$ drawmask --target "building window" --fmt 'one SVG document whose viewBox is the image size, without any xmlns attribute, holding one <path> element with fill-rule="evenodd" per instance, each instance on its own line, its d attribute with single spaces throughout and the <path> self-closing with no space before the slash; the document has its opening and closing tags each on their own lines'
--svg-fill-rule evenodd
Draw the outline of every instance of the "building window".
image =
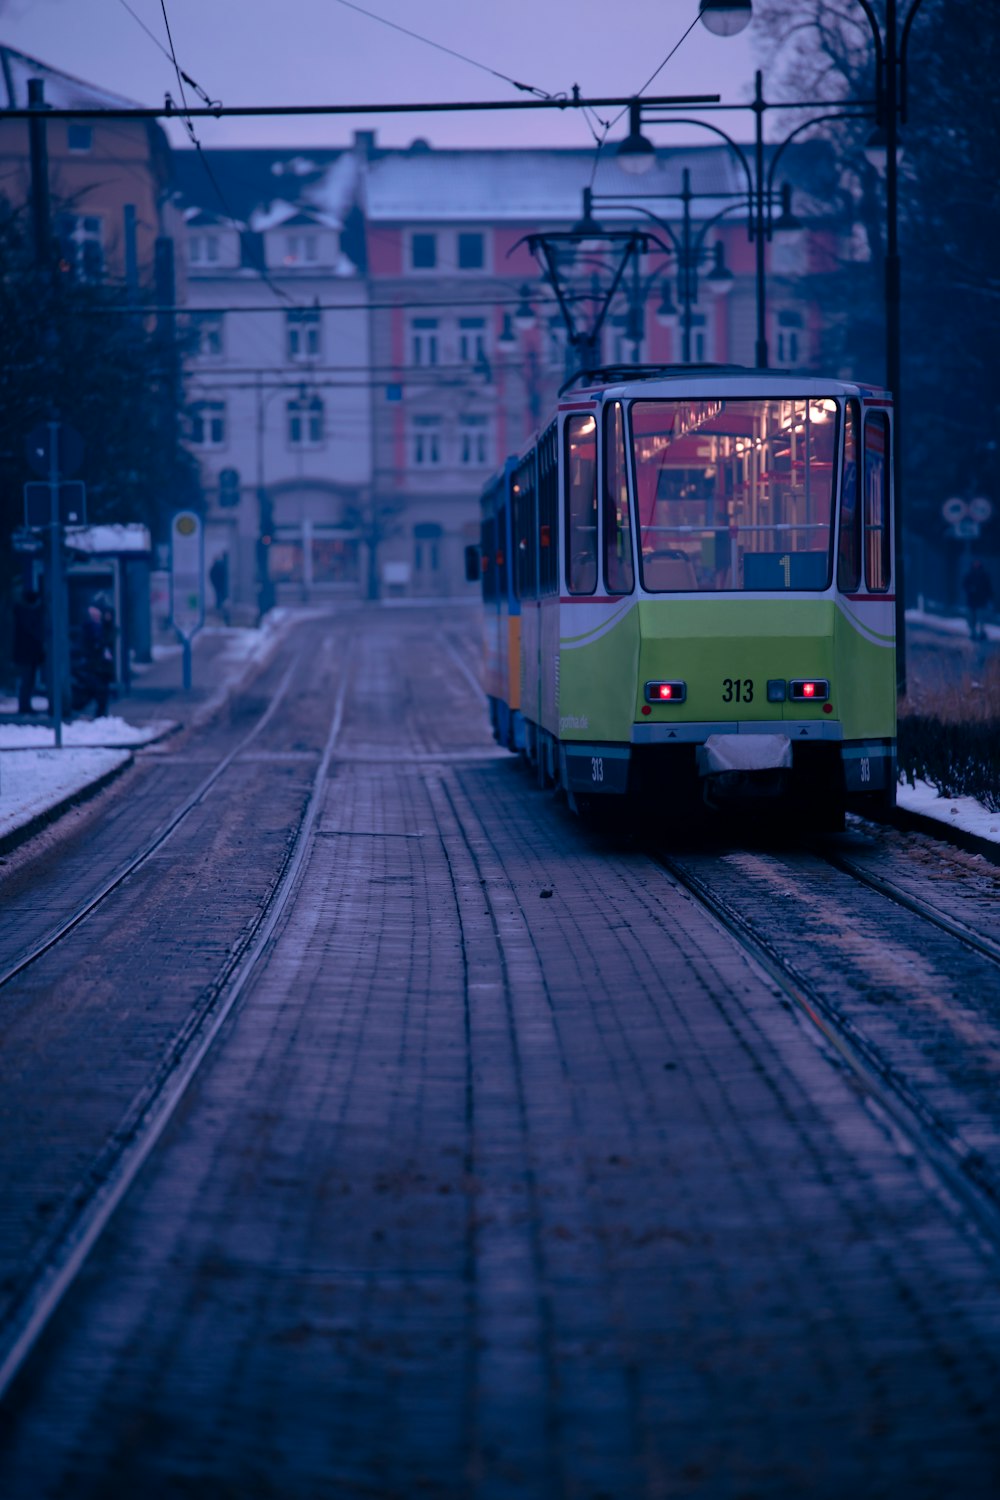
<svg viewBox="0 0 1000 1500">
<path fill-rule="evenodd" d="M 487 467 L 491 462 L 488 417 L 477 415 L 461 415 L 460 420 L 459 443 L 459 461 L 462 467 Z"/>
<path fill-rule="evenodd" d="M 288 441 L 290 447 L 321 447 L 324 439 L 324 409 L 322 400 L 317 396 L 307 397 L 302 396 L 287 403 Z"/>
<path fill-rule="evenodd" d="M 475 364 L 486 359 L 486 319 L 481 317 L 461 317 L 459 321 L 459 358 L 462 363 Z"/>
<path fill-rule="evenodd" d="M 300 360 L 318 357 L 321 352 L 321 315 L 319 309 L 295 309 L 287 312 L 286 316 L 287 352 L 289 360 Z"/>
<path fill-rule="evenodd" d="M 204 447 L 222 447 L 226 439 L 226 409 L 224 401 L 203 401 L 194 404 L 191 409 L 191 441 L 193 446 Z"/>
<path fill-rule="evenodd" d="M 441 539 L 443 535 L 443 527 L 433 523 L 419 523 L 414 526 L 414 569 L 416 573 L 428 572 L 439 573 L 441 562 Z"/>
<path fill-rule="evenodd" d="M 314 233 L 290 234 L 286 236 L 284 261 L 284 265 L 315 264 L 318 260 L 318 235 Z"/>
<path fill-rule="evenodd" d="M 800 356 L 801 331 L 803 322 L 801 314 L 788 310 L 778 312 L 776 362 L 782 365 L 793 366 L 799 363 Z"/>
<path fill-rule="evenodd" d="M 434 269 L 437 264 L 437 237 L 435 233 L 419 232 L 413 234 L 411 238 L 411 265 L 413 269 Z"/>
<path fill-rule="evenodd" d="M 60 247 L 60 256 L 63 270 L 73 273 L 78 279 L 86 281 L 97 281 L 102 280 L 104 269 L 103 234 L 103 220 L 98 216 L 61 213 L 57 220 L 57 231 Z"/>
<path fill-rule="evenodd" d="M 223 356 L 224 350 L 223 315 L 216 313 L 193 313 L 190 319 L 195 355 L 201 358 L 217 358 Z"/>
<path fill-rule="evenodd" d="M 481 270 L 484 266 L 484 235 L 480 232 L 459 232 L 458 237 L 458 268 L 464 270 Z"/>
<path fill-rule="evenodd" d="M 92 127 L 88 125 L 69 123 L 67 129 L 67 141 L 69 152 L 86 153 L 92 151 L 93 137 Z"/>
<path fill-rule="evenodd" d="M 707 328 L 707 320 L 705 314 L 691 313 L 690 360 L 695 363 L 704 363 L 708 359 L 707 348 L 708 343 Z"/>
<path fill-rule="evenodd" d="M 550 366 L 561 367 L 566 364 L 567 333 L 564 322 L 561 316 L 557 315 L 548 319 L 545 353 L 547 362 Z"/>
<path fill-rule="evenodd" d="M 194 265 L 217 264 L 219 260 L 219 237 L 214 234 L 192 234 L 188 240 L 189 264 Z"/>
<path fill-rule="evenodd" d="M 437 416 L 427 416 L 413 418 L 411 445 L 412 462 L 415 467 L 428 467 L 441 465 L 441 418 Z"/>
<path fill-rule="evenodd" d="M 436 365 L 438 361 L 438 318 L 430 318 L 418 317 L 411 320 L 411 344 L 412 364 L 417 366 L 424 365 Z"/>
</svg>

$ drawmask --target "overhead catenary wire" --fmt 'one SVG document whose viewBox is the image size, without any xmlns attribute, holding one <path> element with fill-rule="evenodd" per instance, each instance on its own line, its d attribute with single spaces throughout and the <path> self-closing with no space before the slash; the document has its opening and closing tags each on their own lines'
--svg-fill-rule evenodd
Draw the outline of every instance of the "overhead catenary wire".
<svg viewBox="0 0 1000 1500">
<path fill-rule="evenodd" d="M 184 80 L 188 79 L 199 94 L 210 104 L 208 97 L 180 68 L 175 49 L 165 0 L 160 1 L 168 45 L 164 51 L 173 65 L 183 108 L 185 126 L 203 168 L 227 217 L 234 228 L 239 229 L 239 224 L 231 209 L 200 142 L 191 119 L 184 88 Z M 289 293 L 276 285 L 266 273 L 258 268 L 253 268 L 275 296 L 294 304 L 294 300 Z M 170 95 L 166 94 L 166 102 L 170 103 Z M 126 5 L 127 9 L 134 15 L 130 7 Z"/>
<path fill-rule="evenodd" d="M 451 56 L 512 85 L 516 89 L 530 93 L 541 99 L 554 99 L 565 96 L 552 93 L 518 81 L 495 68 L 365 8 L 351 0 L 335 0 L 339 4 L 350 9 L 443 53 Z"/>
<path fill-rule="evenodd" d="M 679 49 L 699 20 L 700 11 L 696 11 L 695 16 L 663 60 L 637 92 L 636 98 L 641 97 L 649 86 L 660 74 Z M 604 123 L 604 134 L 597 142 L 589 187 L 593 188 L 601 149 L 605 146 L 609 132 L 627 112 L 628 104 L 610 121 Z"/>
<path fill-rule="evenodd" d="M 120 0 L 120 3 L 168 60 L 172 63 L 179 76 L 179 84 L 182 79 L 203 101 L 206 106 L 214 107 L 220 102 L 212 100 L 208 94 L 187 72 L 180 68 L 177 60 L 131 6 L 127 0 Z"/>
</svg>

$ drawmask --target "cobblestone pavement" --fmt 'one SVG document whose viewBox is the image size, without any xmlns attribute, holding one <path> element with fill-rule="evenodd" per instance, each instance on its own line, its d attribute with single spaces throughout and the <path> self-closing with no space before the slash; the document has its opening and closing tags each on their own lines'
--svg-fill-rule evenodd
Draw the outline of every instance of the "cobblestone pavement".
<svg viewBox="0 0 1000 1500">
<path fill-rule="evenodd" d="M 790 1497 L 987 1497 L 1000 1489 L 1000 1262 L 950 1209 L 934 1179 L 715 922 L 637 848 L 615 845 L 580 823 L 490 745 L 466 671 L 471 652 L 458 627 L 404 611 L 371 617 L 349 652 L 332 625 L 332 655 L 350 675 L 347 708 L 302 880 L 251 989 L 234 1012 L 182 1107 L 10 1396 L 0 1468 L 3 1497 L 143 1495 L 317 1497 Z"/>
</svg>

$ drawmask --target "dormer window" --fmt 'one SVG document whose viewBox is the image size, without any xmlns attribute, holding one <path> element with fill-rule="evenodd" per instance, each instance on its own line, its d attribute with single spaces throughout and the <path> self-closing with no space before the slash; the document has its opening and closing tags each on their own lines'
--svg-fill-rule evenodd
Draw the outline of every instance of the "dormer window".
<svg viewBox="0 0 1000 1500">
<path fill-rule="evenodd" d="M 294 233 L 286 235 L 284 261 L 285 265 L 315 264 L 318 260 L 318 235 L 314 233 Z"/>
<path fill-rule="evenodd" d="M 218 235 L 207 233 L 195 233 L 190 236 L 188 245 L 189 261 L 190 265 L 213 265 L 219 263 L 220 248 Z"/>
</svg>

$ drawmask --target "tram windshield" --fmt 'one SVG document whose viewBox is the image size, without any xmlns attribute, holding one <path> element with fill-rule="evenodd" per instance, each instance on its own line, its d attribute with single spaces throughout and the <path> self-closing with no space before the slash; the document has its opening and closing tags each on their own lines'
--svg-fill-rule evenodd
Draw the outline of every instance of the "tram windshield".
<svg viewBox="0 0 1000 1500">
<path fill-rule="evenodd" d="M 634 402 L 631 411 L 643 587 L 656 592 L 824 590 L 831 580 L 835 459 L 837 451 L 838 407 L 835 400 L 799 397 L 792 399 L 716 399 Z"/>
</svg>

